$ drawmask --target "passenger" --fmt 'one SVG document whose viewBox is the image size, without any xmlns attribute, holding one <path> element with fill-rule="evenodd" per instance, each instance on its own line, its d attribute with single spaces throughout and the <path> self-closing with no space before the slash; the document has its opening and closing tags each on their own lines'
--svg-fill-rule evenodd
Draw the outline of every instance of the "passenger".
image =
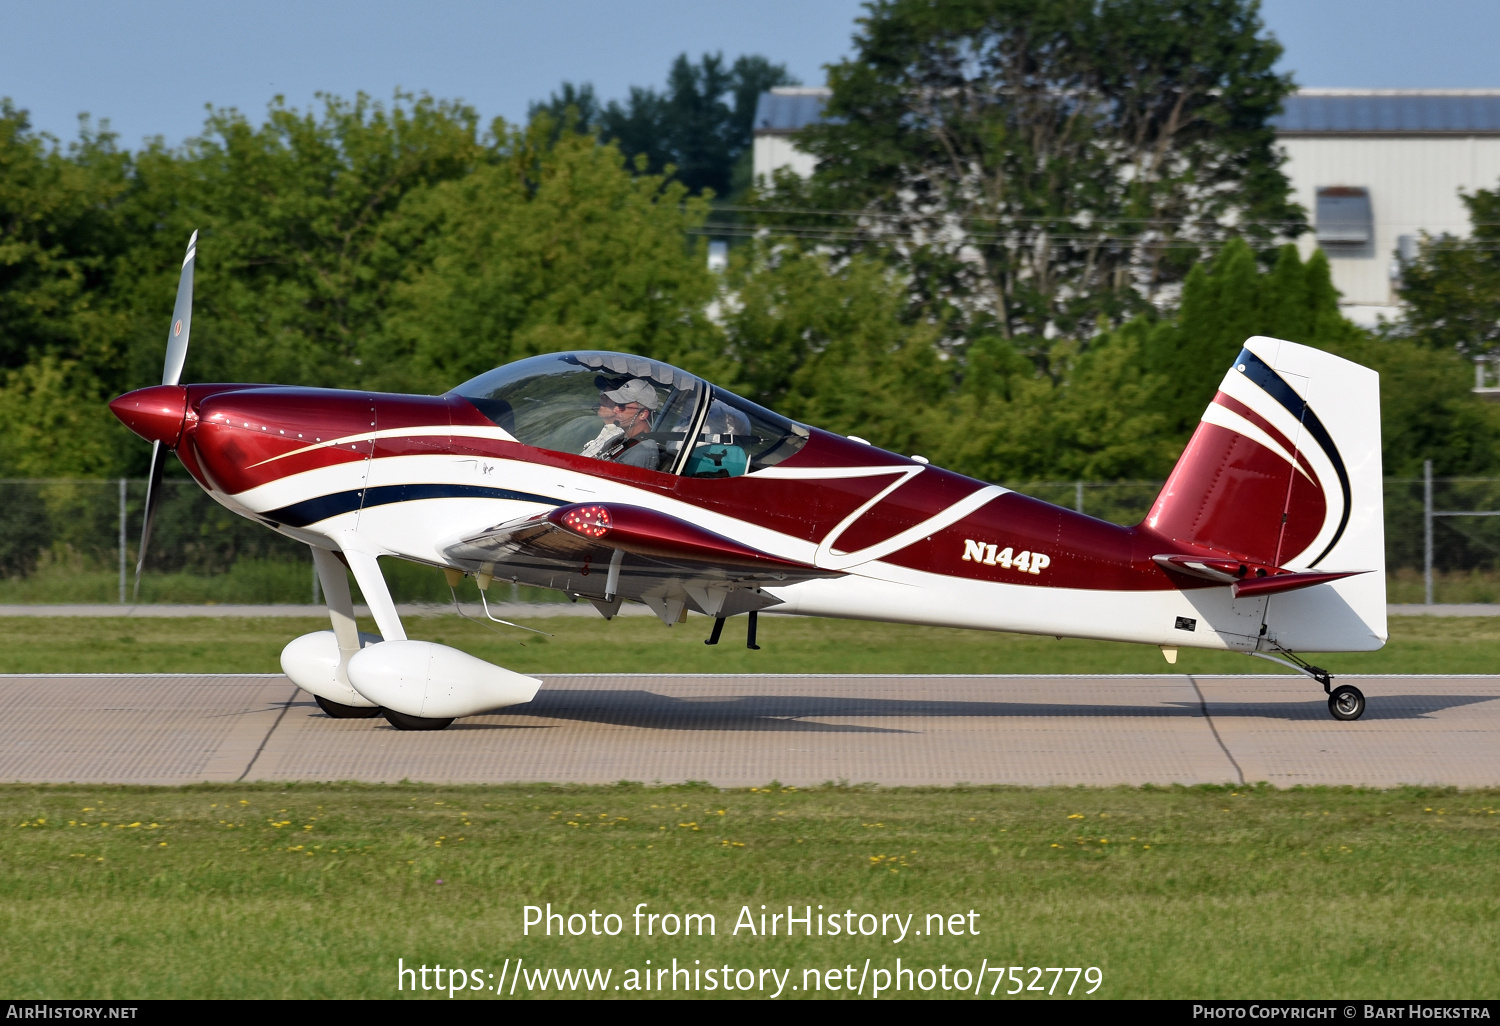
<svg viewBox="0 0 1500 1026">
<path fill-rule="evenodd" d="M 602 391 L 597 415 L 606 422 L 599 434 L 583 448 L 581 455 L 614 461 L 626 465 L 656 470 L 660 460 L 660 447 L 656 441 L 645 436 L 650 429 L 651 414 L 660 407 L 661 401 L 655 389 L 643 379 L 633 378 L 617 389 Z"/>
<path fill-rule="evenodd" d="M 741 411 L 733 409 L 721 400 L 715 399 L 710 406 L 700 437 L 700 442 L 746 445 L 751 431 L 750 419 Z"/>
</svg>

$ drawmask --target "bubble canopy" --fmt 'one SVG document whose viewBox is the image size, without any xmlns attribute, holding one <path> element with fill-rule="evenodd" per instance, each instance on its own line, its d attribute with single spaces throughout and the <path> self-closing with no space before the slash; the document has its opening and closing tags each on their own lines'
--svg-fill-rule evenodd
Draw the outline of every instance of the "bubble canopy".
<svg viewBox="0 0 1500 1026">
<path fill-rule="evenodd" d="M 536 356 L 496 368 L 454 388 L 448 394 L 461 397 L 523 444 L 684 476 L 714 478 L 741 476 L 780 463 L 801 449 L 808 439 L 808 429 L 673 366 L 633 355 L 599 351 L 582 351 Z"/>
</svg>

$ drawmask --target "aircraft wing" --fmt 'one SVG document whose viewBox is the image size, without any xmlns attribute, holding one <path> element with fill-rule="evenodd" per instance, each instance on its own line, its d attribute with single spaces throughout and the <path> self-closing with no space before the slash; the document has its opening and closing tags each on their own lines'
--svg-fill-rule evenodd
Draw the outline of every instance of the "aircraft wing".
<svg viewBox="0 0 1500 1026">
<path fill-rule="evenodd" d="M 600 502 L 567 505 L 497 525 L 442 545 L 441 552 L 453 564 L 473 572 L 558 587 L 594 601 L 601 609 L 622 597 L 645 601 L 667 620 L 671 611 L 692 608 L 710 615 L 728 615 L 777 604 L 780 600 L 760 592 L 761 588 L 844 574 L 776 556 L 659 511 L 627 504 Z"/>
</svg>

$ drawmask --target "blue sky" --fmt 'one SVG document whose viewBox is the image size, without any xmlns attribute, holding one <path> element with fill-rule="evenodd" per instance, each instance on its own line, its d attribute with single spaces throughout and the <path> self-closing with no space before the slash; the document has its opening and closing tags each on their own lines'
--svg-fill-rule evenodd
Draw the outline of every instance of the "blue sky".
<svg viewBox="0 0 1500 1026">
<path fill-rule="evenodd" d="M 563 80 L 592 81 L 604 98 L 624 95 L 630 85 L 659 85 L 676 53 L 763 53 L 810 84 L 821 84 L 823 65 L 846 55 L 859 0 L 488 0 L 297 0 L 137 0 L 131 4 L 98 0 L 0 1 L 0 93 L 31 112 L 34 125 L 65 139 L 74 137 L 80 111 L 108 120 L 129 148 L 158 133 L 171 145 L 200 130 L 206 104 L 236 107 L 256 118 L 277 92 L 295 106 L 307 106 L 317 91 L 389 98 L 396 87 L 470 102 L 485 116 L 523 117 L 529 101 L 543 98 Z M 1500 88 L 1500 64 L 1492 53 L 1500 32 L 1500 0 L 1264 0 L 1263 18 L 1288 51 L 1284 64 L 1302 85 L 1377 88 Z"/>
</svg>

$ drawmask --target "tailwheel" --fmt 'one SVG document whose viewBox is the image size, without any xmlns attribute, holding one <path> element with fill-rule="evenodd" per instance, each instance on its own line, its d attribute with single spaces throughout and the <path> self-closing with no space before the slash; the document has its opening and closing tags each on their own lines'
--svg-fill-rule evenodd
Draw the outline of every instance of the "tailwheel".
<svg viewBox="0 0 1500 1026">
<path fill-rule="evenodd" d="M 1360 719 L 1365 709 L 1365 698 L 1360 690 L 1348 684 L 1333 689 L 1328 700 L 1329 711 L 1335 719 L 1349 721 Z"/>
<path fill-rule="evenodd" d="M 318 705 L 330 718 L 341 719 L 354 719 L 373 718 L 379 715 L 381 711 L 379 707 L 374 706 L 364 707 L 349 706 L 331 701 L 321 696 L 314 696 Z"/>
<path fill-rule="evenodd" d="M 1346 721 L 1358 720 L 1365 710 L 1365 698 L 1359 689 L 1350 685 L 1332 686 L 1332 676 L 1328 671 L 1307 662 L 1293 653 L 1282 649 L 1280 656 L 1252 650 L 1249 655 L 1271 661 L 1308 675 L 1319 682 L 1328 696 L 1328 709 L 1335 719 Z"/>
<path fill-rule="evenodd" d="M 417 731 L 441 730 L 447 727 L 453 722 L 453 718 L 426 718 L 407 715 L 387 708 L 383 708 L 379 710 L 391 726 L 399 730 Z"/>
</svg>

